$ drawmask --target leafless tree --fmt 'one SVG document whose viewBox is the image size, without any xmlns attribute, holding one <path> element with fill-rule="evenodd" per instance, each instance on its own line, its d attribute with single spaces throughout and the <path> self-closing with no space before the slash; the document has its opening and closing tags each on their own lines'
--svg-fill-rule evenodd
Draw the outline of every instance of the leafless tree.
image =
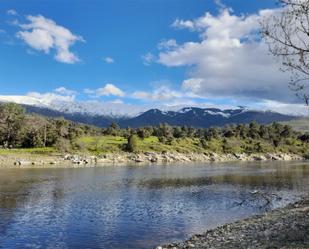
<svg viewBox="0 0 309 249">
<path fill-rule="evenodd" d="M 282 8 L 280 8 L 273 14 L 265 18 L 261 23 L 262 29 L 261 28 L 262 35 L 269 47 L 271 53 L 282 61 L 282 70 L 290 72 L 291 76 L 290 88 L 294 91 L 298 97 L 305 101 L 306 104 L 309 105 L 309 31 L 309 0 L 280 0 L 280 4 Z"/>
</svg>

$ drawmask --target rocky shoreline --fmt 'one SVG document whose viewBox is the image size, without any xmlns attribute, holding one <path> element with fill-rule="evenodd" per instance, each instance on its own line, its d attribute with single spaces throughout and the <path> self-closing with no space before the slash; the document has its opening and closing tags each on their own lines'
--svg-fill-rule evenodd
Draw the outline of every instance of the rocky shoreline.
<svg viewBox="0 0 309 249">
<path fill-rule="evenodd" d="M 309 198 L 307 197 L 296 203 L 291 204 L 284 208 L 274 210 L 262 215 L 258 215 L 247 219 L 230 224 L 224 225 L 212 230 L 207 231 L 203 234 L 195 235 L 185 242 L 175 243 L 163 246 L 158 246 L 157 249 L 189 249 L 187 248 L 204 249 L 210 248 L 214 249 L 218 248 L 222 249 L 269 248 L 302 249 L 309 248 Z"/>
<path fill-rule="evenodd" d="M 112 153 L 95 156 L 91 155 L 69 154 L 61 155 L 63 154 L 51 155 L 33 155 L 29 154 L 21 155 L 0 155 L 0 167 L 45 167 L 49 166 L 74 167 L 88 167 L 114 165 L 137 164 L 158 164 L 181 163 L 206 162 L 250 161 L 282 161 L 303 160 L 303 157 L 295 154 L 279 153 L 251 154 L 224 154 L 210 153 L 206 154 L 192 153 L 185 154 L 176 152 L 147 152 L 143 153 Z"/>
</svg>

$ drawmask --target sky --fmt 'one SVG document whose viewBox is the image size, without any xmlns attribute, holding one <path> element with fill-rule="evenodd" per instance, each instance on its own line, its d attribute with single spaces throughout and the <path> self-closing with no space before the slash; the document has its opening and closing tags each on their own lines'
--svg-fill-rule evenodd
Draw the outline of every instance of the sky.
<svg viewBox="0 0 309 249">
<path fill-rule="evenodd" d="M 289 75 L 280 71 L 280 63 L 269 54 L 267 46 L 258 35 L 259 21 L 270 15 L 274 15 L 281 8 L 272 0 L 119 0 L 0 0 L 0 95 L 21 95 L 51 101 L 114 103 L 134 108 L 140 106 L 199 106 L 203 107 L 216 106 L 224 108 L 240 106 L 247 106 L 251 108 L 306 113 L 307 109 L 288 88 Z"/>
</svg>

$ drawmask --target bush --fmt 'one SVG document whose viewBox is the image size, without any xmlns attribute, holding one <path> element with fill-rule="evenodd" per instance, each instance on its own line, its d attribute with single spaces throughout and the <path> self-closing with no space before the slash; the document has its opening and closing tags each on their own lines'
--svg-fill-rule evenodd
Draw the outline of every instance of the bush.
<svg viewBox="0 0 309 249">
<path fill-rule="evenodd" d="M 58 139 L 55 145 L 55 148 L 61 152 L 70 152 L 72 148 L 71 149 L 71 145 L 69 141 L 63 138 L 59 138 L 61 139 Z"/>
<path fill-rule="evenodd" d="M 128 139 L 128 142 L 126 146 L 127 151 L 131 152 L 135 152 L 137 151 L 138 143 L 138 136 L 136 135 L 130 135 Z"/>
<path fill-rule="evenodd" d="M 233 147 L 234 146 L 225 139 L 223 140 L 222 149 L 224 153 L 232 153 L 234 152 Z"/>
</svg>

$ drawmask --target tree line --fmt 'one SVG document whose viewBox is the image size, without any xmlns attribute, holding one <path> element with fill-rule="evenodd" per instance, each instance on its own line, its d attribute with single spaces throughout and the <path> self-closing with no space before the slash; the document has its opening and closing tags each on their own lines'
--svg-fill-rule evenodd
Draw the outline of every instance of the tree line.
<svg viewBox="0 0 309 249">
<path fill-rule="evenodd" d="M 56 119 L 48 118 L 39 115 L 31 114 L 26 114 L 25 109 L 20 105 L 12 103 L 0 104 L 0 146 L 3 148 L 24 148 L 47 147 L 62 147 L 69 146 L 78 137 L 85 135 L 92 135 L 97 133 L 98 129 L 91 126 L 78 124 L 61 118 Z"/>
<path fill-rule="evenodd" d="M 126 138 L 128 142 L 124 150 L 130 151 L 134 151 L 137 143 L 138 139 L 144 139 L 151 136 L 157 137 L 159 141 L 164 144 L 171 144 L 175 139 L 192 138 L 198 138 L 202 147 L 206 149 L 210 141 L 215 140 L 223 141 L 223 151 L 228 152 L 229 148 L 228 139 L 235 139 L 248 141 L 253 140 L 265 141 L 275 147 L 277 147 L 281 144 L 291 143 L 296 140 L 305 143 L 309 143 L 309 134 L 306 134 L 294 131 L 290 126 L 278 123 L 274 123 L 270 125 L 262 125 L 252 122 L 248 125 L 242 124 L 232 125 L 228 125 L 222 128 L 215 127 L 209 128 L 196 128 L 184 126 L 171 126 L 167 124 L 162 124 L 158 126 L 150 126 L 138 128 L 131 128 L 121 129 L 115 122 L 106 128 L 100 128 L 88 125 L 84 125 L 66 120 L 62 118 L 47 118 L 42 116 L 31 114 L 26 114 L 25 110 L 21 105 L 10 103 L 0 105 L 0 146 L 3 148 L 25 148 L 48 147 L 54 147 L 63 151 L 72 149 L 75 145 L 75 141 L 82 136 L 117 136 Z M 259 145 L 257 142 L 255 151 L 259 151 Z"/>
<path fill-rule="evenodd" d="M 290 146 L 297 141 L 301 143 L 309 143 L 309 134 L 298 132 L 293 130 L 292 127 L 275 122 L 269 125 L 261 125 L 253 121 L 249 124 L 232 124 L 221 128 L 217 127 L 205 128 L 196 128 L 185 126 L 180 127 L 178 126 L 171 126 L 167 124 L 162 124 L 156 127 L 151 126 L 133 129 L 132 128 L 120 129 L 116 124 L 112 124 L 111 127 L 105 128 L 102 129 L 102 133 L 106 135 L 120 136 L 128 138 L 127 150 L 134 151 L 137 144 L 138 139 L 144 139 L 151 136 L 157 137 L 159 141 L 164 144 L 172 145 L 174 140 L 188 138 L 194 138 L 199 140 L 199 145 L 205 149 L 207 149 L 210 141 L 222 141 L 223 145 L 223 152 L 230 153 L 229 145 L 228 140 L 235 139 L 235 140 L 252 142 L 253 141 L 263 141 L 275 148 L 285 144 Z M 253 152 L 264 152 L 261 143 L 257 142 Z"/>
</svg>

